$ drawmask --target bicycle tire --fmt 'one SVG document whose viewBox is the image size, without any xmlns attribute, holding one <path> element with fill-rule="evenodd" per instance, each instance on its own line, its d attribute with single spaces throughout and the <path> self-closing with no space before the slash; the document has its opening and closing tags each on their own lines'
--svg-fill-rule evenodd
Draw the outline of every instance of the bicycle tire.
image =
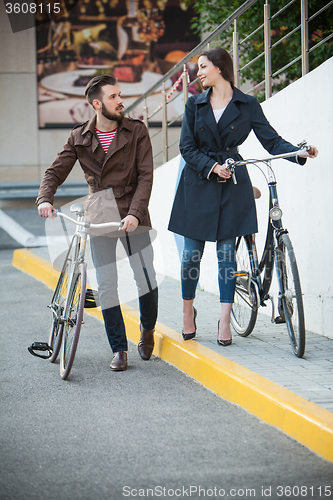
<svg viewBox="0 0 333 500">
<path fill-rule="evenodd" d="M 304 355 L 305 347 L 305 326 L 303 302 L 299 275 L 294 251 L 288 234 L 282 234 L 279 240 L 279 244 L 276 250 L 276 266 L 278 277 L 279 287 L 283 308 L 283 312 L 293 352 L 296 356 L 300 358 Z"/>
<path fill-rule="evenodd" d="M 49 345 L 52 349 L 52 353 L 49 359 L 50 362 L 54 363 L 56 360 L 59 354 L 61 346 L 63 333 L 63 325 L 59 325 L 59 319 L 54 317 L 51 327 Z"/>
<path fill-rule="evenodd" d="M 64 381 L 69 375 L 74 361 L 80 334 L 83 317 L 84 306 L 85 302 L 86 280 L 86 266 L 83 264 L 78 264 L 74 270 L 72 286 L 71 287 L 68 294 L 68 316 L 64 318 L 63 335 L 61 350 L 60 365 L 60 376 Z"/>
<path fill-rule="evenodd" d="M 56 361 L 61 347 L 63 332 L 63 326 L 59 321 L 59 319 L 62 315 L 68 287 L 68 278 L 71 267 L 75 259 L 74 252 L 75 247 L 73 239 L 69 248 L 53 295 L 50 306 L 49 306 L 52 311 L 53 315 L 49 338 L 49 345 L 52 350 L 52 354 L 49 359 L 52 363 Z"/>
<path fill-rule="evenodd" d="M 243 337 L 247 337 L 252 332 L 256 322 L 258 311 L 258 303 L 256 289 L 254 284 L 251 280 L 250 289 L 250 294 L 248 288 L 248 278 L 237 276 L 236 280 L 234 301 L 231 312 L 231 324 L 237 334 Z M 237 272 L 244 272 L 251 276 L 250 256 L 248 244 L 244 236 L 237 239 L 236 248 L 236 254 Z"/>
</svg>

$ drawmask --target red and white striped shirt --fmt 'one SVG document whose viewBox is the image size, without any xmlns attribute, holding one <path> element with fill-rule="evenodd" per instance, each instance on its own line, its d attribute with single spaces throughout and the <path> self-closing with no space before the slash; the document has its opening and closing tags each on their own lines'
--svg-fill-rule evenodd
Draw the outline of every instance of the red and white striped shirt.
<svg viewBox="0 0 333 500">
<path fill-rule="evenodd" d="M 109 132 L 105 132 L 99 131 L 97 128 L 96 131 L 97 135 L 105 153 L 107 153 L 107 152 L 112 141 L 116 134 L 118 127 L 115 127 L 117 128 Z"/>
</svg>

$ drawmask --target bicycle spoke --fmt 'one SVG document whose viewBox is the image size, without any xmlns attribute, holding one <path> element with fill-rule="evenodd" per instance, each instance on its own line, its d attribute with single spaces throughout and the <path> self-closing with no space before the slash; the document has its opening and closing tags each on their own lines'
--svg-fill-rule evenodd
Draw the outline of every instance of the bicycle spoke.
<svg viewBox="0 0 333 500">
<path fill-rule="evenodd" d="M 64 329 L 62 346 L 60 372 L 62 378 L 66 379 L 70 373 L 74 360 L 77 348 L 81 327 L 83 316 L 83 312 L 85 300 L 86 282 L 86 266 L 81 263 L 74 272 L 72 282 L 69 287 L 67 304 L 64 321 Z"/>
<path fill-rule="evenodd" d="M 248 279 L 250 279 L 251 272 L 249 252 L 245 239 L 242 237 L 237 240 L 236 251 L 237 273 L 241 273 L 246 275 L 246 279 L 242 276 L 236 277 L 235 295 L 231 313 L 231 323 L 235 331 L 242 336 L 247 336 L 253 331 L 257 316 L 257 300 L 255 288 L 253 283 L 250 284 L 250 292 L 249 294 Z"/>
<path fill-rule="evenodd" d="M 49 340 L 49 344 L 53 352 L 50 358 L 49 358 L 51 362 L 55 362 L 58 356 L 60 349 L 62 340 L 63 328 L 63 324 L 61 324 L 60 319 L 62 317 L 68 286 L 68 278 L 73 259 L 72 250 L 73 246 L 71 245 L 65 260 L 52 300 L 51 305 L 49 306 L 52 312 L 53 316 L 50 332 Z"/>
</svg>

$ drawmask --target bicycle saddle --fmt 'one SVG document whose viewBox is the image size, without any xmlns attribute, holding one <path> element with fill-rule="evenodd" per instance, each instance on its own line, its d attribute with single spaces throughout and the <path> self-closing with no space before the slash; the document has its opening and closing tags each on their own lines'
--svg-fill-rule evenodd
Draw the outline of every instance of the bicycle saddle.
<svg viewBox="0 0 333 500">
<path fill-rule="evenodd" d="M 73 204 L 72 206 L 71 204 L 70 210 L 72 213 L 76 213 L 80 215 L 83 215 L 84 213 L 84 209 L 82 204 Z"/>
</svg>

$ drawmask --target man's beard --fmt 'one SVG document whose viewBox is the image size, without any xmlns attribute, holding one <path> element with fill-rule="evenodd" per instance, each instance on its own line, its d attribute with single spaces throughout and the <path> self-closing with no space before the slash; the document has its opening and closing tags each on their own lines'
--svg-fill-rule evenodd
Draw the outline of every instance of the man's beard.
<svg viewBox="0 0 333 500">
<path fill-rule="evenodd" d="M 124 117 L 124 113 L 122 112 L 119 114 L 114 114 L 108 111 L 105 106 L 103 102 L 102 103 L 102 115 L 106 118 L 111 121 L 115 121 L 118 123 L 120 123 Z M 119 105 L 118 110 L 123 109 L 123 107 Z"/>
</svg>

